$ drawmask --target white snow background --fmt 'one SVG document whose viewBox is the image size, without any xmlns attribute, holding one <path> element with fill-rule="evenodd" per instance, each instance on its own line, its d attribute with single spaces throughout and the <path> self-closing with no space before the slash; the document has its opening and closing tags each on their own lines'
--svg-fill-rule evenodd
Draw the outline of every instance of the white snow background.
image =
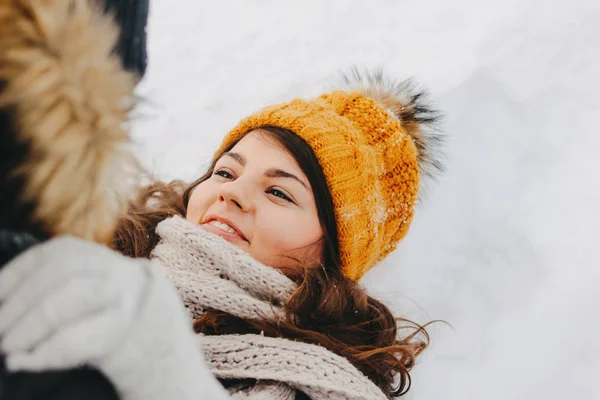
<svg viewBox="0 0 600 400">
<path fill-rule="evenodd" d="M 412 77 L 430 89 L 431 98 L 445 114 L 447 172 L 426 195 L 410 232 L 397 251 L 366 276 L 363 283 L 374 294 L 391 305 L 396 313 L 422 322 L 441 318 L 453 326 L 433 325 L 432 342 L 413 371 L 414 382 L 407 399 L 544 399 L 600 399 L 600 312 L 600 261 L 598 239 L 600 195 L 600 96 L 600 1 L 564 0 L 444 1 L 371 0 L 367 1 L 151 0 L 148 73 L 138 90 L 147 103 L 139 109 L 134 132 L 143 163 L 162 179 L 180 178 L 190 180 L 200 175 L 223 135 L 243 117 L 267 104 L 317 95 L 335 86 L 339 72 L 351 66 L 384 67 L 388 74 L 400 79 Z"/>
</svg>

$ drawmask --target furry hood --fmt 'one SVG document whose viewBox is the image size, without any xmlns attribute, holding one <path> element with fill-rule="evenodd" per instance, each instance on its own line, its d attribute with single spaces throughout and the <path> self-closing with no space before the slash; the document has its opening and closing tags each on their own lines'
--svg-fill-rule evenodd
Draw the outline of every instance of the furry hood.
<svg viewBox="0 0 600 400">
<path fill-rule="evenodd" d="M 100 242 L 110 242 L 118 218 L 125 209 L 125 202 L 139 166 L 131 150 L 127 124 L 130 112 L 134 105 L 133 89 L 137 79 L 122 68 L 120 59 L 114 52 L 119 32 L 112 19 L 104 14 L 99 5 L 89 0 L 50 0 L 46 1 L 0 0 L 0 183 L 3 189 L 0 198 L 0 228 L 35 231 L 48 235 L 69 234 Z"/>
</svg>

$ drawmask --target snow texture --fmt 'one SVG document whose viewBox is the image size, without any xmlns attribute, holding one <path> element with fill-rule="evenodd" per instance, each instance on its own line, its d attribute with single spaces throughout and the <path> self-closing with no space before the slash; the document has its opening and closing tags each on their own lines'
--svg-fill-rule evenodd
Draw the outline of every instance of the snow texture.
<svg viewBox="0 0 600 400">
<path fill-rule="evenodd" d="M 392 306 L 397 313 L 423 322 L 439 318 L 453 325 L 436 324 L 432 328 L 432 345 L 417 362 L 410 399 L 544 399 L 600 399 L 600 390 L 595 381 L 600 375 L 600 260 L 597 236 L 600 225 L 600 160 L 596 158 L 600 145 L 600 75 L 600 0 L 409 1 L 401 0 L 373 1 L 323 0 L 285 1 L 247 0 L 227 1 L 153 0 L 150 12 L 148 73 L 138 92 L 145 100 L 135 120 L 135 133 L 143 163 L 161 179 L 192 179 L 202 173 L 223 135 L 244 116 L 268 104 L 317 94 L 334 87 L 339 72 L 352 66 L 383 67 L 397 79 L 412 77 L 427 86 L 446 117 L 447 147 L 447 174 L 425 193 L 410 233 L 395 252 L 364 278 L 365 287 Z"/>
</svg>

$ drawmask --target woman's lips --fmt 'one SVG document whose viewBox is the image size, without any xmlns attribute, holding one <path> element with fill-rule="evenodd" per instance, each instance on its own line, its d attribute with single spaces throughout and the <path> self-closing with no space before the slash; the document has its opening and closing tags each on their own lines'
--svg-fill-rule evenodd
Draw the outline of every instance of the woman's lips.
<svg viewBox="0 0 600 400">
<path fill-rule="evenodd" d="M 237 243 L 241 242 L 246 243 L 248 242 L 242 237 L 231 227 L 228 227 L 232 230 L 225 230 L 228 228 L 224 227 L 229 225 L 220 221 L 213 220 L 200 225 L 205 231 L 213 233 L 217 235 L 230 242 Z M 220 224 L 226 225 L 224 226 Z"/>
</svg>

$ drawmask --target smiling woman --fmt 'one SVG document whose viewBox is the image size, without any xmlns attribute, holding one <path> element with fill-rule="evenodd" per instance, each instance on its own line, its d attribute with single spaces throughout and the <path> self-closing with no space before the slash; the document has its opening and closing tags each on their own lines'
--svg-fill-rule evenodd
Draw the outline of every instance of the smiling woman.
<svg viewBox="0 0 600 400">
<path fill-rule="evenodd" d="M 310 148 L 300 137 L 285 129 L 267 126 L 252 131 L 234 143 L 216 158 L 207 174 L 190 186 L 186 219 L 199 224 L 205 229 L 218 235 L 242 248 L 258 261 L 281 270 L 288 275 L 297 275 L 306 266 L 317 266 L 321 264 L 322 243 L 323 233 L 326 228 L 321 226 L 317 205 L 310 182 L 314 181 L 322 193 L 326 187 L 325 177 L 316 175 L 311 180 L 306 175 L 321 170 L 316 159 L 289 152 L 303 147 L 306 153 Z M 322 208 L 332 209 L 331 196 L 318 196 Z M 298 260 L 296 266 L 289 260 Z"/>
<path fill-rule="evenodd" d="M 410 83 L 386 80 L 381 72 L 362 74 L 356 71 L 344 81 L 348 87 L 310 100 L 299 99 L 266 108 L 244 119 L 226 135 L 206 174 L 190 184 L 158 182 L 144 189 L 132 203 L 129 214 L 122 222 L 114 247 L 128 256 L 149 257 L 161 262 L 171 280 L 175 283 L 193 319 L 195 330 L 202 334 L 203 349 L 215 375 L 230 392 L 270 399 L 381 399 L 405 394 L 410 385 L 409 371 L 429 340 L 424 328 L 394 315 L 385 305 L 367 294 L 358 282 L 363 275 L 394 249 L 408 231 L 415 209 L 421 179 L 441 168 L 433 151 L 440 138 L 432 127 L 438 114 L 423 104 L 423 93 L 415 91 Z"/>
</svg>

